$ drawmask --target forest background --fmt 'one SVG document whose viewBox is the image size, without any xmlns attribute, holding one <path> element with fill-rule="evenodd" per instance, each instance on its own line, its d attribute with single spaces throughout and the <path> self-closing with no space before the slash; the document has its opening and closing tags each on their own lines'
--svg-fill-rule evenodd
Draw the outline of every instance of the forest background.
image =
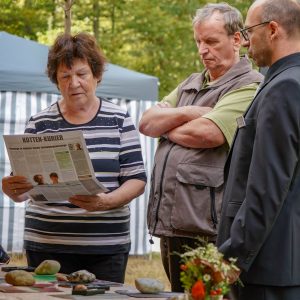
<svg viewBox="0 0 300 300">
<path fill-rule="evenodd" d="M 137 71 L 158 77 L 160 82 L 159 93 L 160 99 L 171 91 L 184 79 L 191 73 L 201 71 L 202 67 L 199 58 L 194 40 L 191 22 L 197 8 L 209 2 L 219 3 L 224 1 L 180 0 L 74 0 L 71 8 L 72 16 L 72 27 L 71 32 L 75 34 L 82 31 L 88 32 L 94 35 L 110 63 L 116 64 Z M 0 0 L 0 30 L 36 41 L 50 46 L 58 34 L 64 32 L 64 8 L 67 0 Z M 249 0 L 231 0 L 227 2 L 240 10 L 245 17 L 247 9 L 253 1 Z"/>
</svg>

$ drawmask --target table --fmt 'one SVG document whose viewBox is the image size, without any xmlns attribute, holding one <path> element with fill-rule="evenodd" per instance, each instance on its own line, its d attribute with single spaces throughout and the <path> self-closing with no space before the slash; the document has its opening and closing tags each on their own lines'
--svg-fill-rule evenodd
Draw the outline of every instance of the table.
<svg viewBox="0 0 300 300">
<path fill-rule="evenodd" d="M 31 293 L 6 293 L 0 292 L 0 300 L 60 300 L 64 299 L 77 300 L 99 299 L 106 300 L 126 300 L 133 299 L 145 300 L 145 299 L 149 300 L 151 298 L 135 298 L 115 293 L 114 290 L 117 288 L 112 288 L 104 294 L 93 295 L 91 296 L 87 296 L 71 295 L 71 288 L 59 288 L 63 292 L 49 292 L 43 293 L 39 292 Z M 155 298 L 155 300 L 161 300 L 167 298 Z M 23 289 L 31 289 L 27 287 Z"/>
<path fill-rule="evenodd" d="M 20 293 L 16 292 L 12 293 L 0 292 L 0 300 L 60 300 L 64 299 L 75 300 L 87 300 L 91 299 L 92 300 L 96 299 L 103 300 L 160 300 L 164 300 L 173 295 L 170 292 L 170 296 L 160 297 L 156 296 L 155 298 L 149 298 L 149 294 L 145 297 L 140 297 L 136 298 L 114 292 L 117 290 L 129 290 L 133 292 L 137 292 L 133 287 L 126 285 L 117 287 L 111 287 L 110 290 L 105 292 L 105 294 L 102 294 L 87 296 L 72 295 L 72 289 L 63 287 L 57 287 L 61 292 L 36 292 Z M 18 289 L 32 291 L 32 287 L 17 287 Z"/>
</svg>

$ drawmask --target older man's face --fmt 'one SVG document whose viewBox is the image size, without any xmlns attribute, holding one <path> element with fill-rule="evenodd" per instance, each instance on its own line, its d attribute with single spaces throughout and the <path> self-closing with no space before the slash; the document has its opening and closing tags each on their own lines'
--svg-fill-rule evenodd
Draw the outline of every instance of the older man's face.
<svg viewBox="0 0 300 300">
<path fill-rule="evenodd" d="M 194 27 L 194 36 L 200 57 L 204 65 L 207 69 L 212 80 L 217 79 L 228 71 L 238 60 L 241 41 L 239 33 L 229 36 L 224 27 L 224 22 L 223 17 L 220 13 L 216 12 L 209 18 L 200 23 L 196 23 Z"/>
</svg>

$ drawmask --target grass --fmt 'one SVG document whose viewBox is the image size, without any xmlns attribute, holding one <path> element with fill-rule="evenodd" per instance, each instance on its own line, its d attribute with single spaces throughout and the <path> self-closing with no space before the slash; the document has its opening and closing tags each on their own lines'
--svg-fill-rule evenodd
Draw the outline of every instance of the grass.
<svg viewBox="0 0 300 300">
<path fill-rule="evenodd" d="M 145 277 L 150 278 L 154 278 L 159 280 L 165 284 L 165 290 L 170 292 L 170 285 L 163 268 L 160 255 L 160 254 L 155 252 L 150 255 L 140 256 L 130 256 L 128 262 L 125 279 L 125 283 L 134 286 L 134 282 L 135 278 Z M 9 265 L 14 265 L 23 266 L 27 264 L 25 255 L 19 254 L 13 254 L 10 261 Z"/>
<path fill-rule="evenodd" d="M 161 258 L 159 253 L 153 253 L 152 255 L 144 256 L 130 256 L 129 259 L 126 272 L 125 283 L 134 286 L 134 279 L 137 278 L 144 277 L 157 279 L 164 283 L 166 291 L 170 291 L 170 285 L 167 277 L 165 273 L 162 265 Z"/>
</svg>

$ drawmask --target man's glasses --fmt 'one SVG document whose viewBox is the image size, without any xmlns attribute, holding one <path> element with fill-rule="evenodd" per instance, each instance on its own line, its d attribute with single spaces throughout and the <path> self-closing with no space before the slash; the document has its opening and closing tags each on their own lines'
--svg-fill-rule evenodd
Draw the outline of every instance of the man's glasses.
<svg viewBox="0 0 300 300">
<path fill-rule="evenodd" d="M 249 36 L 248 32 L 250 28 L 251 29 L 258 26 L 265 25 L 270 23 L 270 21 L 266 21 L 261 23 L 245 28 L 241 30 L 240 31 L 242 35 L 245 40 L 245 41 L 249 41 Z"/>
</svg>

